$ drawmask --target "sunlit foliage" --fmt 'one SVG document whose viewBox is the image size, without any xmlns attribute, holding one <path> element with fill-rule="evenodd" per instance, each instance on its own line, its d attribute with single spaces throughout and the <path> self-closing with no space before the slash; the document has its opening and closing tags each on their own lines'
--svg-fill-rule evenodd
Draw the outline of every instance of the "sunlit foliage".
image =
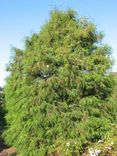
<svg viewBox="0 0 117 156">
<path fill-rule="evenodd" d="M 115 113 L 113 113 L 115 106 L 111 100 L 111 95 L 113 87 L 113 79 L 109 72 L 112 64 L 111 55 L 111 48 L 107 45 L 103 45 L 102 42 L 103 34 L 97 31 L 96 26 L 91 22 L 88 19 L 79 17 L 74 10 L 62 11 L 55 10 L 51 12 L 49 21 L 44 25 L 39 33 L 35 33 L 31 37 L 27 37 L 25 41 L 25 46 L 23 50 L 15 48 L 15 54 L 10 63 L 8 70 L 10 71 L 10 75 L 7 79 L 7 84 L 5 88 L 5 96 L 7 113 L 6 118 L 8 126 L 6 131 L 4 133 L 4 137 L 7 143 L 14 146 L 22 156 L 46 156 L 50 154 L 57 154 L 61 156 L 76 156 L 81 154 L 83 150 L 90 142 L 94 142 L 102 138 L 111 128 L 111 123 L 113 123 L 115 119 Z"/>
</svg>

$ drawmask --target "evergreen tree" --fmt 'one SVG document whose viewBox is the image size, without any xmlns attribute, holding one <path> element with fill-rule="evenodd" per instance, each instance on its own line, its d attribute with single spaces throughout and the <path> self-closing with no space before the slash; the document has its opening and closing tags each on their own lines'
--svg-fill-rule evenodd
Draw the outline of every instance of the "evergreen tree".
<svg viewBox="0 0 117 156">
<path fill-rule="evenodd" d="M 104 137 L 107 131 L 111 129 L 111 124 L 115 119 L 115 113 L 112 114 L 115 105 L 109 101 L 113 86 L 113 82 L 112 77 L 109 72 L 112 64 L 111 55 L 111 48 L 107 45 L 103 45 L 102 42 L 103 34 L 97 31 L 96 26 L 86 18 L 81 18 L 72 10 L 68 10 L 67 12 L 55 10 L 51 12 L 51 16 L 48 22 L 44 25 L 39 33 L 35 33 L 31 37 L 27 37 L 25 43 L 25 48 L 22 50 L 14 48 L 15 54 L 9 66 L 10 75 L 7 79 L 7 84 L 5 88 L 6 110 L 8 111 L 6 118 L 8 126 L 6 131 L 4 133 L 4 137 L 7 143 L 14 146 L 22 156 L 47 156 L 57 154 L 61 156 L 78 156 L 88 144 Z"/>
</svg>

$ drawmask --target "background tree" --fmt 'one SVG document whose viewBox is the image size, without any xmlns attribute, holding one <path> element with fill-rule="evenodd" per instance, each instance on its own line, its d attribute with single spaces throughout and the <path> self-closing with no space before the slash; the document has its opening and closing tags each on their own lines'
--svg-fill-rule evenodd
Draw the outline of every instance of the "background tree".
<svg viewBox="0 0 117 156">
<path fill-rule="evenodd" d="M 0 136 L 2 132 L 4 127 L 4 121 L 5 123 L 4 118 L 5 112 L 3 107 L 4 101 L 4 96 L 3 89 L 4 88 L 0 87 Z"/>
<path fill-rule="evenodd" d="M 24 156 L 44 156 L 57 153 L 59 155 L 76 156 L 81 154 L 83 150 L 90 142 L 94 142 L 104 137 L 107 131 L 111 130 L 111 123 L 115 123 L 115 113 L 113 113 L 115 106 L 110 98 L 113 86 L 113 79 L 109 72 L 112 64 L 111 55 L 111 48 L 108 46 L 101 43 L 103 37 L 102 33 L 97 31 L 96 26 L 86 18 L 80 18 L 74 10 L 62 11 L 55 10 L 51 12 L 51 16 L 48 22 L 44 25 L 39 33 L 35 33 L 31 37 L 27 37 L 24 50 L 14 48 L 15 54 L 9 66 L 10 75 L 7 79 L 7 83 L 5 90 L 6 108 L 8 112 L 6 118 L 8 126 L 6 131 L 4 133 L 4 137 L 7 143 L 16 147 L 19 153 L 20 153 Z"/>
<path fill-rule="evenodd" d="M 1 86 L 0 89 L 0 105 L 3 104 L 3 90 Z"/>
<path fill-rule="evenodd" d="M 0 152 L 4 147 L 5 149 L 6 145 L 4 143 L 2 136 L 1 136 L 4 130 L 6 125 L 5 118 L 5 112 L 6 114 L 4 107 L 4 92 L 2 87 L 0 87 Z"/>
</svg>

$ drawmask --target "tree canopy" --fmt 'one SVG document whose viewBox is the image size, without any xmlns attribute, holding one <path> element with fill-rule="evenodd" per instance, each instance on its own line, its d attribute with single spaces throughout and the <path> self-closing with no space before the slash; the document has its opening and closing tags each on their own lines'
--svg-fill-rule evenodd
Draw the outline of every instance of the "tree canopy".
<svg viewBox="0 0 117 156">
<path fill-rule="evenodd" d="M 111 48 L 107 45 L 102 44 L 103 34 L 97 31 L 96 25 L 86 18 L 83 18 L 77 15 L 76 12 L 71 9 L 67 11 L 61 11 L 55 10 L 50 13 L 50 19 L 42 27 L 40 33 L 34 33 L 31 37 L 27 37 L 25 41 L 25 46 L 23 50 L 21 49 L 14 48 L 14 56 L 10 62 L 8 69 L 10 71 L 10 75 L 7 79 L 5 90 L 6 110 L 8 111 L 6 118 L 8 126 L 3 136 L 8 144 L 15 146 L 18 151 L 24 156 L 48 156 L 54 154 L 70 156 L 76 156 L 82 154 L 83 149 L 88 143 L 97 141 L 102 138 L 111 127 L 111 123 L 115 120 L 114 106 L 110 99 L 113 87 L 113 80 L 111 75 L 109 72 L 112 66 L 111 53 Z"/>
</svg>

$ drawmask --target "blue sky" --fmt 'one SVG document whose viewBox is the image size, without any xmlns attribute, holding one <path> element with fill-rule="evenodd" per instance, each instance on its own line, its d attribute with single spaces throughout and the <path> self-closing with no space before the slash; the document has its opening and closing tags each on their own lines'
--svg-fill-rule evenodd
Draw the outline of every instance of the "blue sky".
<svg viewBox="0 0 117 156">
<path fill-rule="evenodd" d="M 80 16 L 85 16 L 91 19 L 97 26 L 98 30 L 104 31 L 105 36 L 104 41 L 104 43 L 106 43 L 110 45 L 113 49 L 113 57 L 115 60 L 115 64 L 113 68 L 113 71 L 117 71 L 117 0 L 0 0 L 0 86 L 4 86 L 4 78 L 6 77 L 7 73 L 5 70 L 6 66 L 7 63 L 8 65 L 9 60 L 12 55 L 12 47 L 16 47 L 21 48 L 23 47 L 23 42 L 25 38 L 25 36 L 29 36 L 34 32 L 38 32 L 43 24 L 48 20 L 50 10 L 54 9 L 55 8 L 62 10 L 67 10 L 65 9 L 71 8 L 75 9 Z"/>
</svg>

